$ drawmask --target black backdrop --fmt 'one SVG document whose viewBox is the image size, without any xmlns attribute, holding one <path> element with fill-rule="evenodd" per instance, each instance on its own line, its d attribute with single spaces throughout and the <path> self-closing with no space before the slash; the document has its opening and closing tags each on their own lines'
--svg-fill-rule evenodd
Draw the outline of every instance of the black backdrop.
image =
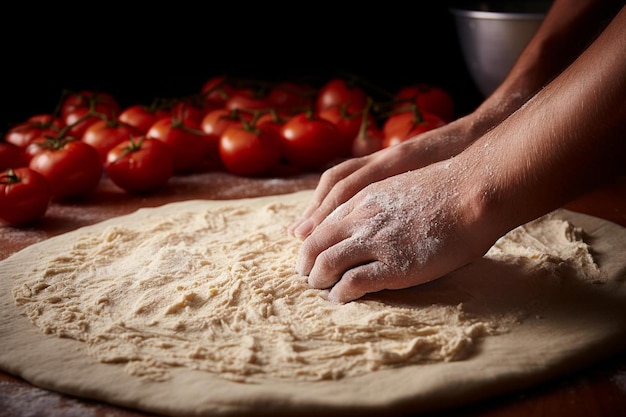
<svg viewBox="0 0 626 417">
<path fill-rule="evenodd" d="M 128 4 L 102 3 L 83 3 L 62 10 L 59 5 L 18 7 L 11 15 L 5 15 L 0 40 L 2 47 L 2 130 L 33 114 L 53 111 L 64 89 L 71 90 L 90 89 L 111 92 L 124 105 L 149 102 L 156 97 L 180 97 L 195 93 L 209 77 L 222 74 L 264 80 L 306 79 L 318 84 L 337 74 L 355 74 L 377 88 L 390 92 L 410 83 L 425 82 L 445 87 L 455 98 L 459 115 L 467 113 L 482 100 L 468 73 L 461 53 L 453 18 L 448 8 L 453 4 L 445 1 L 404 3 L 378 2 L 368 5 L 362 2 L 350 6 L 338 1 L 331 3 L 218 3 L 206 1 L 193 3 L 171 2 L 161 5 L 138 6 L 131 12 Z"/>
</svg>

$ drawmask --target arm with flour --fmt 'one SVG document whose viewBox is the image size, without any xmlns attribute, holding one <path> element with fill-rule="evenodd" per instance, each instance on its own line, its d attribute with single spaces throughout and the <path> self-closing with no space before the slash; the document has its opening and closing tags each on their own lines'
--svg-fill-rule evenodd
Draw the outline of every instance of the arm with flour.
<svg viewBox="0 0 626 417">
<path fill-rule="evenodd" d="M 332 288 L 328 297 L 335 302 L 347 302 L 378 290 L 404 288 L 433 280 L 482 256 L 497 239 L 513 228 L 563 205 L 616 172 L 623 163 L 626 151 L 626 5 L 595 40 L 562 72 L 511 114 L 455 156 L 421 168 L 400 173 L 365 186 L 343 201 L 335 200 L 338 207 L 327 216 L 319 217 L 323 210 L 312 214 L 318 226 L 310 228 L 304 241 L 296 267 L 299 274 L 306 275 L 311 286 L 318 288 Z"/>
<path fill-rule="evenodd" d="M 346 201 L 366 185 L 384 178 L 424 166 L 450 157 L 457 154 L 482 135 L 507 117 L 574 60 L 616 13 L 623 1 L 619 0 L 555 0 L 542 25 L 523 52 L 505 80 L 475 111 L 440 128 L 420 135 L 411 140 L 362 158 L 351 159 L 330 169 L 323 174 L 310 205 L 301 218 L 290 227 L 290 231 L 300 238 L 305 238 L 316 225 L 341 203 Z"/>
</svg>

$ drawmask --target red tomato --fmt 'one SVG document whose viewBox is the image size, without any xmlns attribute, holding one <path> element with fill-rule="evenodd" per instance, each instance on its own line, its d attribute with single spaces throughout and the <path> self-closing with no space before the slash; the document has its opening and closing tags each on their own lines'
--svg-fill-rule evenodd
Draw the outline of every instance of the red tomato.
<svg viewBox="0 0 626 417">
<path fill-rule="evenodd" d="M 384 136 L 381 129 L 379 129 L 376 125 L 372 125 L 364 129 L 362 128 L 353 142 L 351 153 L 353 157 L 360 157 L 368 155 L 382 149 L 383 145 Z"/>
<path fill-rule="evenodd" d="M 387 117 L 382 126 L 382 131 L 385 137 L 398 130 L 407 130 L 407 126 L 411 126 L 415 120 L 415 116 L 413 110 L 409 111 L 399 110 Z"/>
<path fill-rule="evenodd" d="M 72 112 L 67 114 L 65 119 L 67 132 L 68 135 L 76 139 L 81 139 L 84 133 L 91 124 L 102 120 L 107 117 L 105 116 L 91 112 L 88 108 L 77 108 Z"/>
<path fill-rule="evenodd" d="M 389 117 L 385 122 L 383 126 L 383 147 L 387 147 L 392 146 L 409 139 L 419 134 L 445 125 L 445 122 L 438 116 L 428 113 L 423 113 L 416 110 L 397 113 Z"/>
<path fill-rule="evenodd" d="M 267 125 L 255 127 L 246 124 L 241 126 L 231 126 L 221 135 L 219 143 L 219 154 L 223 164 L 228 171 L 234 174 L 244 176 L 258 176 L 268 173 L 278 165 L 282 157 L 282 145 L 281 138 L 275 129 Z"/>
<path fill-rule="evenodd" d="M 63 128 L 65 124 L 61 118 L 55 115 L 51 114 L 41 113 L 43 114 L 37 114 L 32 116 L 27 119 L 27 122 L 31 123 L 36 124 L 43 128 L 50 128 L 54 130 L 58 131 Z"/>
<path fill-rule="evenodd" d="M 176 102 L 172 107 L 170 113 L 174 118 L 181 119 L 192 119 L 195 124 L 200 124 L 204 116 L 211 111 L 218 108 L 222 108 L 222 105 L 208 100 L 202 101 L 190 99 L 191 100 L 181 100 Z"/>
<path fill-rule="evenodd" d="M 11 143 L 19 147 L 24 148 L 36 138 L 42 136 L 47 135 L 53 137 L 57 135 L 61 129 L 57 123 L 42 123 L 38 121 L 33 121 L 27 120 L 26 122 L 20 123 L 10 128 L 5 136 L 5 140 L 7 143 Z"/>
<path fill-rule="evenodd" d="M 52 196 L 49 184 L 43 176 L 37 172 L 27 167 L 22 167 L 14 169 L 9 169 L 0 173 L 0 224 L 6 226 L 21 226 L 36 221 L 44 216 L 49 205 Z"/>
<path fill-rule="evenodd" d="M 55 141 L 35 154 L 30 161 L 29 167 L 43 175 L 50 184 L 53 197 L 63 199 L 83 196 L 94 190 L 98 185 L 103 172 L 103 168 L 98 151 L 90 145 L 79 140 L 70 140 L 66 139 Z"/>
<path fill-rule="evenodd" d="M 89 125 L 83 134 L 82 141 L 94 147 L 99 152 L 101 163 L 105 163 L 109 150 L 118 144 L 134 137 L 142 135 L 137 129 L 132 126 L 116 120 L 107 120 L 101 119 Z"/>
<path fill-rule="evenodd" d="M 206 114 L 202 120 L 200 126 L 203 132 L 205 133 L 208 144 L 208 159 L 214 161 L 219 160 L 219 138 L 226 129 L 232 126 L 242 125 L 242 121 L 248 122 L 252 120 L 252 115 L 249 113 L 236 110 L 231 111 L 224 108 L 220 108 L 211 111 Z"/>
<path fill-rule="evenodd" d="M 284 125 L 292 116 L 291 114 L 284 111 L 276 111 L 272 110 L 267 112 L 260 115 L 256 120 L 255 124 L 257 127 L 264 126 L 271 128 L 276 131 L 279 136 L 282 135 L 282 129 Z"/>
<path fill-rule="evenodd" d="M 363 118 L 366 117 L 365 125 L 376 125 L 376 121 L 370 112 L 364 117 L 364 109 L 356 109 L 352 106 L 340 106 L 338 107 L 329 107 L 319 112 L 319 117 L 323 119 L 327 120 L 336 125 L 342 136 L 341 156 L 348 157 L 352 155 L 352 146 L 354 141 L 358 134 L 363 122 Z"/>
<path fill-rule="evenodd" d="M 137 104 L 125 108 L 118 116 L 118 121 L 135 127 L 141 134 L 145 134 L 149 129 L 158 119 L 170 116 L 170 112 L 165 109 Z"/>
<path fill-rule="evenodd" d="M 178 174 L 188 173 L 198 169 L 207 156 L 209 150 L 209 142 L 205 134 L 198 125 L 189 119 L 177 119 L 172 117 L 168 117 L 159 120 L 150 128 L 146 135 L 147 137 L 161 140 L 167 144 L 170 148 L 173 156 L 174 172 Z"/>
<path fill-rule="evenodd" d="M 353 106 L 354 109 L 363 109 L 367 106 L 368 100 L 368 94 L 363 88 L 347 80 L 340 78 L 334 78 L 324 84 L 317 93 L 315 104 L 316 111 L 319 112 L 327 108 L 345 105 Z"/>
<path fill-rule="evenodd" d="M 110 118 L 115 118 L 120 111 L 120 105 L 116 98 L 109 93 L 89 90 L 83 90 L 78 92 L 66 95 L 61 104 L 60 113 L 62 118 L 67 125 L 72 124 L 67 122 L 67 117 L 78 109 L 89 110 L 102 114 Z"/>
<path fill-rule="evenodd" d="M 206 99 L 220 105 L 224 105 L 230 96 L 231 97 L 237 89 L 231 85 L 226 77 L 222 76 L 215 76 L 206 81 L 201 88 L 201 92 Z"/>
<path fill-rule="evenodd" d="M 447 123 L 454 119 L 455 111 L 455 104 L 450 94 L 442 88 L 423 83 L 401 88 L 395 95 L 395 99 L 397 103 L 395 107 L 399 108 L 407 104 L 417 104 L 418 108 L 421 112 L 434 114 L 438 116 Z"/>
<path fill-rule="evenodd" d="M 257 110 L 268 109 L 272 107 L 267 95 L 267 92 L 251 88 L 241 89 L 234 92 L 227 100 L 223 106 L 228 110 Z"/>
<path fill-rule="evenodd" d="M 305 83 L 296 83 L 288 81 L 284 81 L 273 86 L 270 90 L 267 96 L 267 100 L 271 108 L 281 111 L 298 112 L 304 111 L 312 106 L 315 95 L 315 91 L 313 87 Z"/>
<path fill-rule="evenodd" d="M 118 144 L 108 152 L 105 167 L 107 173 L 112 182 L 129 193 L 144 193 L 151 192 L 165 185 L 173 174 L 174 168 L 172 151 L 163 141 L 143 136 L 137 139 L 131 139 Z"/>
<path fill-rule="evenodd" d="M 285 156 L 288 162 L 304 170 L 309 170 L 313 171 L 320 170 L 325 168 L 341 156 L 341 147 L 342 137 L 340 132 L 334 124 L 326 120 L 314 116 L 309 113 L 300 113 L 295 115 L 285 123 L 282 130 L 283 146 Z"/>
<path fill-rule="evenodd" d="M 24 149 L 17 146 L 11 143 L 4 142 L 0 142 L 0 171 L 4 171 L 9 168 L 16 168 L 26 166 L 28 165 L 28 163 Z"/>
<path fill-rule="evenodd" d="M 28 166 L 33 157 L 36 154 L 42 150 L 51 147 L 54 142 L 55 142 L 55 138 L 52 138 L 44 136 L 42 137 L 38 137 L 32 140 L 24 149 L 24 154 L 27 161 Z"/>
<path fill-rule="evenodd" d="M 233 125 L 241 125 L 243 120 L 248 122 L 252 120 L 252 115 L 249 113 L 236 110 L 232 111 L 224 108 L 220 108 L 211 111 L 206 114 L 202 120 L 200 125 L 202 130 L 206 135 L 218 137 L 229 127 Z"/>
<path fill-rule="evenodd" d="M 83 90 L 76 93 L 71 93 L 66 96 L 61 104 L 61 116 L 66 126 L 71 126 L 68 133 L 75 138 L 80 139 L 88 126 L 92 123 L 104 118 L 112 119 L 116 119 L 120 111 L 120 106 L 116 98 L 109 93 L 89 90 Z"/>
</svg>

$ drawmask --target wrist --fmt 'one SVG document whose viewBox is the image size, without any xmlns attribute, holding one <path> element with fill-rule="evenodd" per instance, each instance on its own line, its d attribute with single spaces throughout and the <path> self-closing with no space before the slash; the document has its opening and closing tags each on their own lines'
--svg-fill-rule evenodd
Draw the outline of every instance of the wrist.
<svg viewBox="0 0 626 417">
<path fill-rule="evenodd" d="M 514 228 L 535 217 L 538 211 L 534 204 L 526 202 L 527 196 L 533 192 L 525 188 L 528 184 L 511 176 L 507 164 L 502 164 L 497 153 L 481 140 L 477 146 L 473 146 L 450 160 L 450 166 L 457 174 L 458 181 L 459 211 L 462 215 L 461 220 L 466 232 L 464 236 L 472 236 L 472 242 L 467 242 L 474 252 L 475 256 L 482 256 L 501 237 Z"/>
</svg>

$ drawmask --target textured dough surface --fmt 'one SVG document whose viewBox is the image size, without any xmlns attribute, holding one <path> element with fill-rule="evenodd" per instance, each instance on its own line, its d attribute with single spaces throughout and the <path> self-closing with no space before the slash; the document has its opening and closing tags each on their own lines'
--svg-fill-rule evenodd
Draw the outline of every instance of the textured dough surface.
<svg viewBox="0 0 626 417">
<path fill-rule="evenodd" d="M 27 248 L 0 263 L 3 290 L 0 341 L 9 348 L 0 353 L 0 367 L 43 387 L 167 415 L 198 415 L 359 410 L 364 411 L 391 410 L 430 411 L 527 385 L 596 360 L 619 346 L 624 337 L 625 230 L 612 223 L 562 210 L 516 229 L 498 241 L 483 259 L 430 284 L 400 291 L 382 292 L 342 306 L 326 301 L 326 291 L 309 289 L 304 278 L 293 273 L 299 242 L 287 235 L 286 228 L 303 210 L 311 194 L 310 190 L 291 194 L 239 200 L 186 201 L 148 209 L 77 230 Z"/>
</svg>

